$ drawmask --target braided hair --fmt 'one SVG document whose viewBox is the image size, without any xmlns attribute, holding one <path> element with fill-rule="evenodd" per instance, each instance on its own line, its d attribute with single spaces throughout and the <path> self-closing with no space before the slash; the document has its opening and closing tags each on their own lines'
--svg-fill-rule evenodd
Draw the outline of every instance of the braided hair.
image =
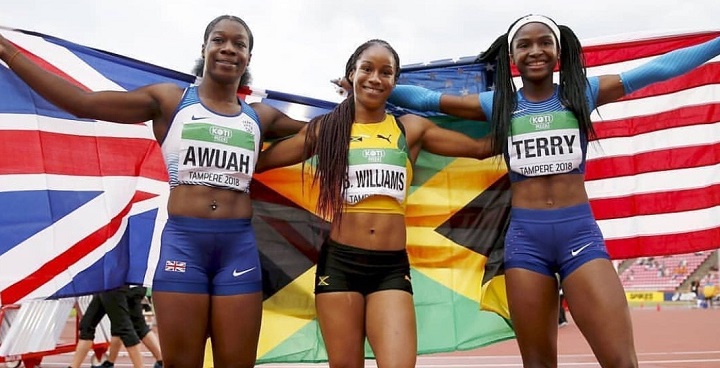
<svg viewBox="0 0 720 368">
<path fill-rule="evenodd" d="M 312 119 L 308 124 L 303 156 L 308 158 L 316 155 L 316 169 L 313 176 L 313 185 L 319 182 L 320 191 L 317 206 L 318 214 L 331 220 L 340 220 L 345 204 L 345 184 L 347 180 L 348 162 L 351 128 L 355 120 L 355 100 L 352 94 L 330 112 Z M 372 46 L 377 45 L 384 47 L 392 53 L 395 63 L 395 82 L 399 76 L 399 55 L 385 40 L 373 39 L 361 44 L 350 57 L 346 64 L 344 78 L 352 84 L 350 77 L 351 73 L 355 71 L 357 62 L 363 52 Z M 303 162 L 303 174 L 305 163 Z"/>
<path fill-rule="evenodd" d="M 572 112 L 578 121 L 581 134 L 589 140 L 596 138 L 596 133 L 591 122 L 588 102 L 586 96 L 587 80 L 584 57 L 579 39 L 569 27 L 559 24 L 561 50 L 559 64 L 560 77 L 559 90 L 561 104 Z M 496 62 L 495 84 L 491 122 L 491 149 L 494 154 L 502 154 L 507 152 L 507 143 L 509 134 L 511 130 L 511 117 L 517 106 L 517 91 L 512 79 L 510 63 L 510 56 L 508 34 L 506 33 L 497 38 L 490 47 L 477 58 L 477 62 Z M 510 25 L 509 30 L 522 18 Z"/>
<path fill-rule="evenodd" d="M 207 43 L 208 38 L 217 24 L 223 20 L 229 20 L 237 22 L 243 26 L 248 34 L 249 42 L 248 48 L 249 52 L 252 52 L 254 41 L 253 35 L 248 25 L 239 17 L 231 15 L 221 15 L 212 20 L 206 27 L 203 39 L 203 45 Z M 192 70 L 193 75 L 200 77 L 203 77 L 204 69 L 204 58 L 201 57 L 197 59 Z M 249 85 L 252 79 L 249 71 L 246 67 L 246 69 L 240 80 L 239 87 L 241 87 Z"/>
</svg>

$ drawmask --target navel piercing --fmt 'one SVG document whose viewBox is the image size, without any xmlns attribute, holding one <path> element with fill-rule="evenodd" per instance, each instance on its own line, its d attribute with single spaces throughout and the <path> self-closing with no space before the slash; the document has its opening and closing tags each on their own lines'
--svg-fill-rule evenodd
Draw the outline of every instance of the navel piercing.
<svg viewBox="0 0 720 368">
<path fill-rule="evenodd" d="M 218 207 L 215 200 L 213 200 L 211 205 L 210 203 L 210 206 L 211 210 L 215 211 L 217 208 Z"/>
</svg>

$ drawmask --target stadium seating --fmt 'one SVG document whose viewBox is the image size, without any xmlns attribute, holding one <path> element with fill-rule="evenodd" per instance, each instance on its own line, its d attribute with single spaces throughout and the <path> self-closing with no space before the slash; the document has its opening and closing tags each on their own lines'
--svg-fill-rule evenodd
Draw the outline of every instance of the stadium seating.
<svg viewBox="0 0 720 368">
<path fill-rule="evenodd" d="M 713 252 L 696 252 L 698 253 L 683 254 L 667 256 L 647 257 L 638 258 L 634 263 L 619 275 L 625 289 L 629 291 L 638 290 L 675 291 Z"/>
</svg>

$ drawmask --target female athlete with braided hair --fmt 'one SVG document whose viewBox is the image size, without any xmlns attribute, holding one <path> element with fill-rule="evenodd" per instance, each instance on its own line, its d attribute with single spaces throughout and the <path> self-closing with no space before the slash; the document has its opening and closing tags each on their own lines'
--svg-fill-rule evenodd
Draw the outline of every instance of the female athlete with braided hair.
<svg viewBox="0 0 720 368">
<path fill-rule="evenodd" d="M 313 156 L 317 158 L 313 182 L 319 185 L 318 213 L 332 221 L 329 237 L 322 246 L 317 266 L 315 286 L 317 316 L 328 354 L 330 367 L 364 368 L 364 342 L 367 337 L 379 367 L 415 368 L 417 349 L 417 335 L 408 256 L 406 250 L 405 208 L 407 195 L 412 178 L 412 166 L 421 148 L 436 154 L 457 157 L 484 158 L 490 155 L 490 141 L 485 139 L 476 140 L 457 132 L 440 128 L 430 121 L 415 115 L 406 115 L 398 119 L 386 113 L 386 102 L 399 76 L 399 56 L 386 41 L 371 40 L 358 47 L 347 62 L 345 76 L 352 86 L 354 92 L 330 113 L 314 119 L 295 136 L 272 145 L 261 154 L 257 166 L 257 172 L 301 162 Z M 372 186 L 365 179 L 375 174 Z"/>
<path fill-rule="evenodd" d="M 588 140 L 596 136 L 589 116 L 592 110 L 650 84 L 684 74 L 720 54 L 720 38 L 666 54 L 632 70 L 616 75 L 586 77 L 580 42 L 570 28 L 558 25 L 552 20 L 542 15 L 530 15 L 517 19 L 481 58 L 498 61 L 495 90 L 477 95 L 457 96 L 442 94 L 414 86 L 397 86 L 390 99 L 392 103 L 417 110 L 439 111 L 460 117 L 491 122 L 492 152 L 503 155 L 509 170 L 512 198 L 511 220 L 505 242 L 505 262 L 507 293 L 511 317 L 525 367 L 557 367 L 557 329 L 558 287 L 555 273 L 559 274 L 563 290 L 573 317 L 603 367 L 634 367 L 638 366 L 627 300 L 617 274 L 610 261 L 601 232 L 592 214 L 584 184 L 585 165 Z M 509 68 L 513 63 L 519 70 L 523 87 L 516 91 Z M 559 65 L 559 85 L 553 83 L 553 70 Z"/>
</svg>

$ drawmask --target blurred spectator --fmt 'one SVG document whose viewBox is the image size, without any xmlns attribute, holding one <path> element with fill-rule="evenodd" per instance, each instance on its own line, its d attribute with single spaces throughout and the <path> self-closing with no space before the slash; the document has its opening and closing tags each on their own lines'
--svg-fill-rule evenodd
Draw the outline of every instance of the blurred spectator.
<svg viewBox="0 0 720 368">
<path fill-rule="evenodd" d="M 714 300 L 720 295 L 720 286 L 714 279 L 710 273 L 706 278 L 706 283 L 703 289 L 703 295 L 708 308 L 713 308 L 714 304 Z"/>
<path fill-rule="evenodd" d="M 700 283 L 699 279 L 695 278 L 691 281 L 690 286 L 690 292 L 694 294 L 695 302 L 696 300 L 696 307 L 700 307 L 703 298 L 701 297 L 699 293 Z"/>
</svg>

